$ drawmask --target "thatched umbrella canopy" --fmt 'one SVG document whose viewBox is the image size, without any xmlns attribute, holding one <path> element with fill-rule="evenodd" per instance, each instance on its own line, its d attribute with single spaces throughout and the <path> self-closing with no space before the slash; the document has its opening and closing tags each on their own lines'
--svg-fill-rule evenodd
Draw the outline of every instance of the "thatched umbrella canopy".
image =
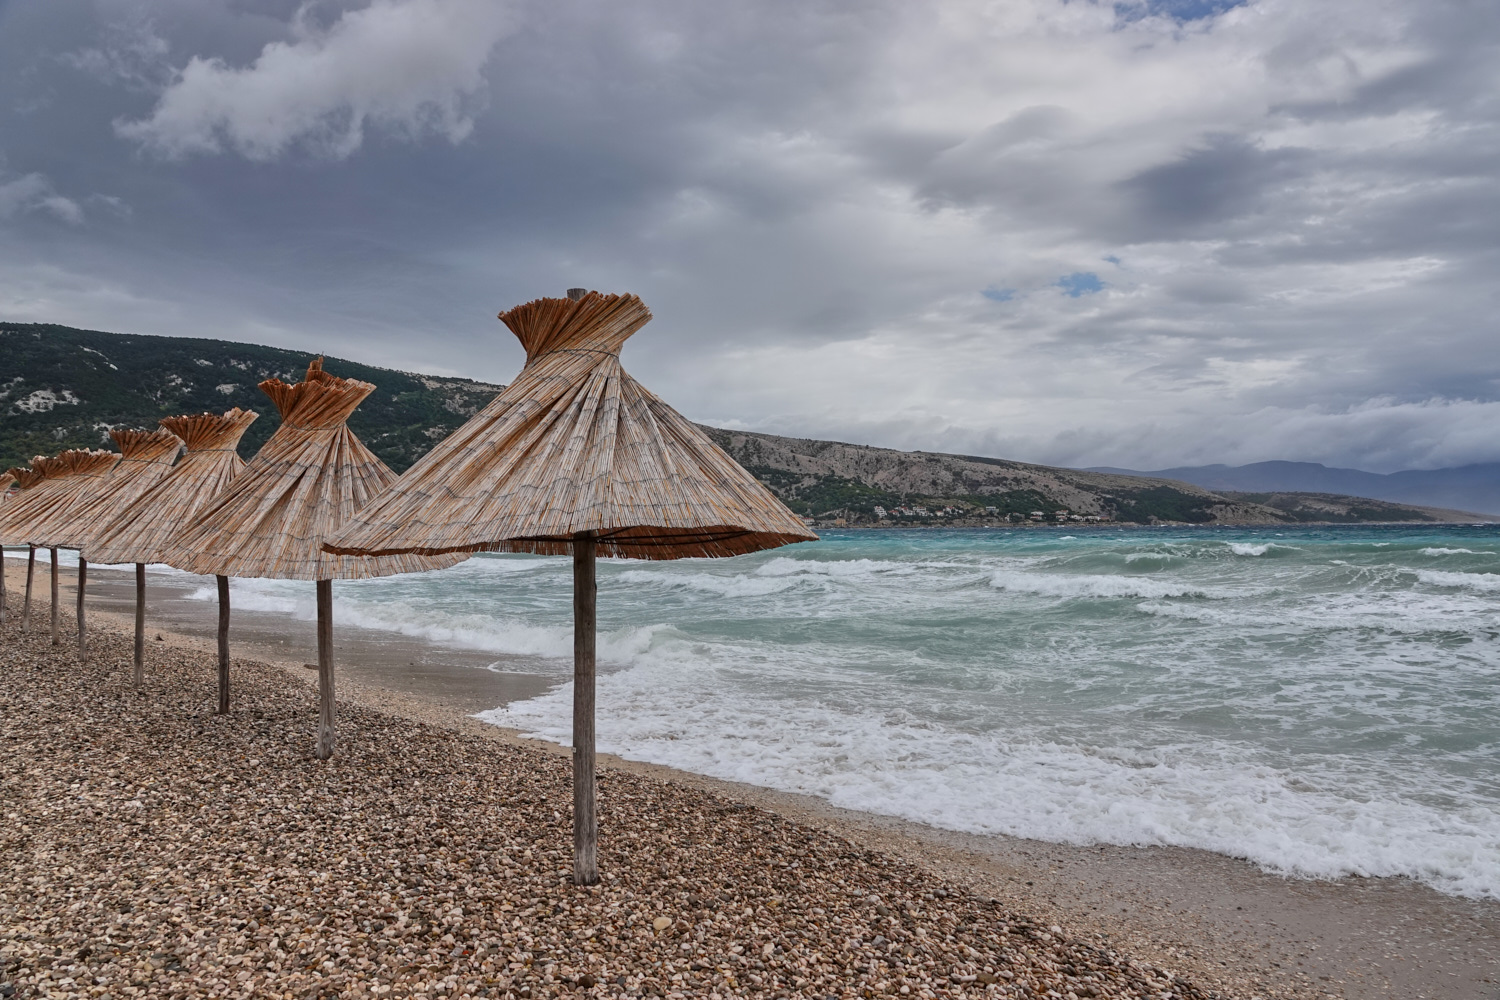
<svg viewBox="0 0 1500 1000">
<path fill-rule="evenodd" d="M 42 480 L 19 497 L 7 514 L 7 521 L 15 526 L 14 530 L 29 543 L 42 547 L 77 548 L 71 534 L 71 511 L 90 497 L 103 483 L 107 474 L 121 459 L 120 453 L 99 449 L 70 449 L 53 458 L 38 456 L 31 463 L 32 469 L 42 474 Z"/>
<path fill-rule="evenodd" d="M 189 525 L 165 554 L 165 561 L 181 570 L 218 576 L 221 606 L 219 711 L 227 712 L 227 638 L 228 576 L 307 580 L 317 583 L 321 708 L 318 756 L 326 759 L 333 752 L 332 579 L 360 579 L 440 568 L 462 561 L 466 555 L 433 556 L 400 554 L 371 558 L 324 553 L 321 546 L 374 496 L 397 478 L 346 426 L 347 417 L 376 387 L 363 381 L 335 377 L 323 371 L 321 357 L 311 362 L 305 381 L 291 385 L 274 378 L 259 384 L 281 412 L 281 426 L 225 492 Z"/>
<path fill-rule="evenodd" d="M 246 464 L 235 451 L 240 438 L 259 414 L 236 407 L 222 414 L 207 413 L 163 418 L 160 426 L 183 442 L 187 453 L 166 475 L 110 517 L 93 533 L 84 553 L 96 562 L 135 563 L 136 585 L 134 681 L 137 687 L 143 682 L 145 585 L 145 564 L 160 561 L 174 540 L 230 483 Z"/>
<path fill-rule="evenodd" d="M 13 467 L 5 471 L 4 477 L 15 482 L 17 490 L 5 494 L 7 500 L 18 498 L 20 493 L 42 481 L 43 474 L 28 467 Z M 23 606 L 22 631 L 29 630 L 32 585 L 35 562 L 35 545 L 28 545 L 28 553 L 25 596 Z M 3 547 L 7 542 L 14 543 L 23 541 L 13 531 L 7 520 L 10 507 L 7 503 L 0 503 L 0 559 L 3 559 Z M 4 573 L 0 570 L 0 625 L 4 620 Z"/>
<path fill-rule="evenodd" d="M 78 653 L 81 661 L 86 658 L 86 623 L 84 614 L 88 561 L 85 548 L 112 514 L 118 511 L 167 475 L 182 447 L 182 440 L 165 429 L 147 430 L 112 429 L 109 434 L 120 450 L 120 461 L 105 473 L 99 485 L 86 496 L 82 496 L 68 509 L 66 524 L 58 529 L 60 536 L 68 540 L 64 547 L 79 549 L 76 592 Z"/>
<path fill-rule="evenodd" d="M 167 476 L 183 446 L 183 441 L 170 430 L 159 428 L 155 430 L 118 429 L 108 432 L 120 450 L 120 460 L 105 475 L 97 489 L 70 508 L 64 532 L 81 552 L 99 539 L 102 528 L 119 512 Z"/>
<path fill-rule="evenodd" d="M 34 547 L 45 547 L 51 550 L 51 628 L 53 645 L 60 644 L 58 618 L 59 610 L 58 547 L 76 547 L 68 538 L 69 519 L 67 514 L 74 505 L 86 499 L 101 484 L 103 477 L 122 457 L 117 453 L 101 450 L 71 449 L 51 458 L 38 456 L 32 460 L 31 469 L 41 475 L 41 479 L 6 506 L 0 532 Z"/>
<path fill-rule="evenodd" d="M 542 298 L 499 315 L 528 352 L 524 370 L 493 402 L 411 468 L 393 488 L 362 510 L 328 547 L 333 552 L 366 554 L 510 551 L 573 555 L 575 578 L 574 790 L 575 881 L 596 883 L 594 792 L 595 555 L 653 559 L 735 555 L 816 538 L 781 502 L 686 419 L 631 378 L 620 365 L 620 347 L 652 317 L 639 297 L 570 290 L 568 299 Z"/>
<path fill-rule="evenodd" d="M 4 567 L 4 539 L 0 536 L 0 627 L 4 626 L 6 618 L 6 583 Z M 17 481 L 15 470 L 0 471 L 0 517 L 3 517 L 3 511 L 6 503 L 10 496 L 10 486 Z"/>
</svg>

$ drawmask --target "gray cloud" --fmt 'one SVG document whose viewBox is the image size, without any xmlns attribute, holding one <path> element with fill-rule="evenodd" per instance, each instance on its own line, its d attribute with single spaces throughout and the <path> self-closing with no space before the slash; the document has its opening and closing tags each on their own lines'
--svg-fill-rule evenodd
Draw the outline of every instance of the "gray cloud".
<svg viewBox="0 0 1500 1000">
<path fill-rule="evenodd" d="M 45 212 L 63 222 L 76 225 L 83 221 L 83 211 L 76 202 L 57 193 L 50 181 L 42 174 L 35 172 L 8 180 L 0 175 L 0 220 L 11 219 L 19 215 L 34 212 Z"/>
<path fill-rule="evenodd" d="M 1203 147 L 1189 151 L 1173 162 L 1147 168 L 1121 184 L 1121 188 L 1134 199 L 1131 227 L 1136 238 L 1214 238 L 1248 214 L 1265 214 L 1276 194 L 1297 183 L 1312 158 L 1308 151 L 1286 147 L 1266 151 L 1236 136 L 1212 135 Z"/>
<path fill-rule="evenodd" d="M 658 316 L 626 350 L 631 371 L 694 417 L 741 426 L 1045 461 L 1161 467 L 1185 462 L 1308 459 L 1378 469 L 1500 459 L 1500 442 L 1480 430 L 1500 405 L 1500 361 L 1494 360 L 1500 145 L 1500 19 L 1485 6 L 1390 0 L 1105 3 L 1022 0 L 1006 5 L 762 1 L 727 9 L 667 0 L 628 5 L 520 0 L 161 1 L 61 0 L 0 7 L 0 227 L 0 315 L 125 330 L 260 340 L 410 368 L 509 379 L 521 359 L 494 312 L 575 284 L 640 292 Z M 1092 272 L 1102 288 L 1072 297 L 1059 279 Z"/>
</svg>

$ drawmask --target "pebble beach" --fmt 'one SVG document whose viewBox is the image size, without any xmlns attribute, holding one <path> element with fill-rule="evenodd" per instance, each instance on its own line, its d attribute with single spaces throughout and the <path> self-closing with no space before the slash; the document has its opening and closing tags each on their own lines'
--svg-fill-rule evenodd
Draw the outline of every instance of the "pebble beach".
<svg viewBox="0 0 1500 1000">
<path fill-rule="evenodd" d="M 90 591 L 90 664 L 75 662 L 71 572 L 63 572 L 62 645 L 48 643 L 44 572 L 30 636 L 19 633 L 20 566 L 10 562 L 11 612 L 0 645 L 0 996 L 256 996 L 995 997 L 1466 998 L 1495 990 L 1500 918 L 1489 902 L 1457 900 L 1403 879 L 1292 880 L 1223 856 L 1183 849 L 1082 846 L 961 835 L 840 808 L 815 799 L 605 755 L 600 757 L 604 884 L 588 890 L 571 886 L 569 751 L 472 717 L 501 700 L 529 696 L 543 679 L 492 673 L 385 633 L 346 628 L 339 633 L 339 754 L 326 764 L 312 759 L 316 694 L 301 628 L 280 615 L 243 611 L 235 617 L 232 714 L 215 718 L 211 606 L 153 597 L 144 690 L 129 688 L 130 617 L 107 568 Z"/>
<path fill-rule="evenodd" d="M 919 996 L 1200 998 L 1220 995 L 1113 949 L 1099 936 L 1075 936 L 895 857 L 776 814 L 651 776 L 606 769 L 601 779 L 601 886 L 572 886 L 567 760 L 542 749 L 501 743 L 353 705 L 341 705 L 338 755 L 326 763 L 313 759 L 314 703 L 310 686 L 274 666 L 235 660 L 232 712 L 214 717 L 212 661 L 184 647 L 152 643 L 145 688 L 130 687 L 128 636 L 107 622 L 95 629 L 86 666 L 37 628 L 23 636 L 10 616 L 0 677 L 0 858 L 0 993 L 6 996 L 556 997 Z"/>
</svg>

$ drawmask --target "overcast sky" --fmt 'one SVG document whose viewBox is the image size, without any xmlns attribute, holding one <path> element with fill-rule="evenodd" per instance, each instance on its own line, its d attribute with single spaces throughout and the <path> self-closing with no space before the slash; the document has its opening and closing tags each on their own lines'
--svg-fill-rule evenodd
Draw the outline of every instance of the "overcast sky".
<svg viewBox="0 0 1500 1000">
<path fill-rule="evenodd" d="M 496 312 L 575 285 L 640 294 L 657 317 L 625 347 L 626 368 L 690 417 L 720 426 L 1064 464 L 1135 467 L 1292 458 L 1383 471 L 1500 460 L 1500 10 L 1495 0 L 1002 0 L 983 2 L 436 0 L 0 0 L 0 319 L 269 343 L 409 370 L 509 381 L 523 357 Z"/>
</svg>

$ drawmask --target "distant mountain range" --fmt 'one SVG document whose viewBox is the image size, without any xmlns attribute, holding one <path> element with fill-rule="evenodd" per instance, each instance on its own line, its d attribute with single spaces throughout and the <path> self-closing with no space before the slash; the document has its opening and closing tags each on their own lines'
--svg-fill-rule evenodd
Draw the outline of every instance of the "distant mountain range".
<svg viewBox="0 0 1500 1000">
<path fill-rule="evenodd" d="M 1140 471 L 1100 466 L 1086 471 L 1177 480 L 1217 492 L 1231 491 L 1249 493 L 1293 492 L 1342 494 L 1394 502 L 1500 515 L 1500 463 L 1487 463 L 1432 470 L 1408 470 L 1385 475 L 1304 462 L 1270 461 L 1240 466 L 1216 465 L 1180 467 L 1151 471 Z"/>
</svg>

